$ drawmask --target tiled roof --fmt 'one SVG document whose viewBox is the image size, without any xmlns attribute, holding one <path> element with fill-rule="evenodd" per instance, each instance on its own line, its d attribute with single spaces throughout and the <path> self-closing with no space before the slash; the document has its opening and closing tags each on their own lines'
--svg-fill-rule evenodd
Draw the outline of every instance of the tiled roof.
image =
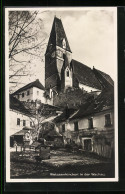
<svg viewBox="0 0 125 194">
<path fill-rule="evenodd" d="M 76 113 L 76 109 L 68 109 L 68 108 L 64 110 L 62 114 L 54 119 L 54 122 L 57 123 L 62 122 L 69 118 L 75 111 Z"/>
<path fill-rule="evenodd" d="M 50 35 L 48 46 L 49 46 L 51 44 L 54 46 L 58 46 L 63 48 L 62 46 L 62 42 L 64 38 L 66 42 L 66 50 L 71 52 L 71 50 L 66 36 L 63 26 L 61 19 L 60 19 L 56 17 L 55 16 L 52 28 Z M 48 47 L 47 48 L 46 52 L 48 51 Z"/>
<path fill-rule="evenodd" d="M 70 120 L 75 119 L 81 118 L 85 116 L 88 116 L 92 114 L 100 112 L 106 110 L 110 109 L 114 107 L 114 96 L 113 92 L 107 92 L 103 91 L 96 99 L 92 98 L 94 99 L 91 99 L 81 106 L 81 107 L 77 113 L 70 117 Z"/>
<path fill-rule="evenodd" d="M 19 89 L 15 92 L 13 93 L 14 95 L 19 93 L 20 92 L 28 89 L 34 87 L 38 88 L 42 90 L 45 90 L 44 86 L 40 83 L 39 79 L 35 80 L 35 81 L 30 83 Z"/>
<path fill-rule="evenodd" d="M 93 87 L 97 89 L 101 89 L 101 86 L 96 77 L 94 73 L 91 68 L 73 59 L 72 58 L 71 65 L 73 69 L 73 73 L 75 77 L 76 79 L 77 77 L 78 82 L 79 82 L 90 87 Z"/>
<path fill-rule="evenodd" d="M 107 74 L 101 71 L 96 69 L 97 68 L 93 68 L 93 71 L 96 77 L 100 83 L 103 87 L 104 88 L 110 88 L 108 87 L 113 88 L 114 86 L 114 82 L 111 77 Z"/>
<path fill-rule="evenodd" d="M 28 109 L 26 109 L 22 102 L 21 102 L 16 98 L 11 95 L 10 96 L 10 109 L 15 110 L 27 115 L 31 116 L 31 115 Z"/>
<path fill-rule="evenodd" d="M 22 129 L 22 130 L 19 131 L 12 135 L 14 136 L 18 136 L 18 135 L 22 136 L 26 135 L 24 134 L 28 132 L 27 131 Z"/>
</svg>

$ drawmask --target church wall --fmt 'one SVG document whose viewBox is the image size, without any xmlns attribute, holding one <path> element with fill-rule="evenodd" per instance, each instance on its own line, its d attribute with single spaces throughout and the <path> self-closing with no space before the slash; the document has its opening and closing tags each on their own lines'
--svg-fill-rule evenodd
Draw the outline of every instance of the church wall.
<svg viewBox="0 0 125 194">
<path fill-rule="evenodd" d="M 61 71 L 64 61 L 63 59 L 57 58 L 56 59 L 57 69 L 59 74 L 60 80 L 61 78 Z"/>
<path fill-rule="evenodd" d="M 61 83 L 60 82 L 59 75 L 58 74 L 54 74 L 47 79 L 46 80 L 45 85 L 47 89 L 50 88 L 51 85 L 51 88 L 59 88 L 59 86 Z"/>
<path fill-rule="evenodd" d="M 56 59 L 52 59 L 50 56 L 46 56 L 45 61 L 45 80 L 54 74 L 58 73 L 57 67 L 56 64 Z"/>
<path fill-rule="evenodd" d="M 88 92 L 95 91 L 99 90 L 98 89 L 87 86 L 83 84 L 79 83 L 79 88 L 80 88 Z"/>
</svg>

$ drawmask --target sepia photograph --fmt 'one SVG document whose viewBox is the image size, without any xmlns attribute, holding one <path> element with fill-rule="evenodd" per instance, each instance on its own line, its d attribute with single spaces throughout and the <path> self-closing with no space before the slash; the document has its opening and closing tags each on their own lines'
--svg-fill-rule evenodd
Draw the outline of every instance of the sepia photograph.
<svg viewBox="0 0 125 194">
<path fill-rule="evenodd" d="M 6 182 L 105 182 L 118 181 L 118 107 L 117 97 L 118 93 L 117 68 L 117 7 L 71 7 L 63 8 L 63 7 L 15 8 L 9 7 L 5 9 L 5 64 L 6 98 L 5 102 L 6 106 L 6 127 L 5 132 L 6 148 Z"/>
</svg>

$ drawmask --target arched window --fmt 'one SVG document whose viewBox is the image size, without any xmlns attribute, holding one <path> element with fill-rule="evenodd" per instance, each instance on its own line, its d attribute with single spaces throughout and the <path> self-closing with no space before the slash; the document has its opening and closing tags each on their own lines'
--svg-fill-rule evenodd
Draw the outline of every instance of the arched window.
<svg viewBox="0 0 125 194">
<path fill-rule="evenodd" d="M 66 73 L 67 77 L 69 77 L 69 70 L 67 70 Z"/>
</svg>

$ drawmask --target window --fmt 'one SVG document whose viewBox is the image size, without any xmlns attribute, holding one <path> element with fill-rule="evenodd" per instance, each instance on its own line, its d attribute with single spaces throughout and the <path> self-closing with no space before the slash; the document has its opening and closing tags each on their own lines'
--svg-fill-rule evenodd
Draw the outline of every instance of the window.
<svg viewBox="0 0 125 194">
<path fill-rule="evenodd" d="M 111 119 L 110 114 L 106 114 L 105 117 L 105 126 L 111 126 Z"/>
<path fill-rule="evenodd" d="M 39 95 L 39 91 L 37 91 L 37 95 Z"/>
<path fill-rule="evenodd" d="M 30 127 L 32 127 L 32 122 L 30 122 Z"/>
<path fill-rule="evenodd" d="M 28 89 L 27 94 L 27 96 L 30 95 L 30 91 Z"/>
<path fill-rule="evenodd" d="M 20 120 L 21 119 L 17 118 L 17 125 L 20 125 Z"/>
<path fill-rule="evenodd" d="M 23 126 L 26 126 L 26 122 L 27 121 L 23 120 Z"/>
<path fill-rule="evenodd" d="M 62 127 L 62 132 L 65 132 L 65 124 L 63 124 Z"/>
<path fill-rule="evenodd" d="M 62 45 L 65 50 L 66 46 L 66 42 L 65 39 L 63 39 L 62 44 Z"/>
<path fill-rule="evenodd" d="M 24 93 L 22 93 L 22 99 L 24 97 Z"/>
<path fill-rule="evenodd" d="M 68 78 L 69 76 L 69 71 L 67 69 L 66 74 Z"/>
<path fill-rule="evenodd" d="M 74 123 L 74 130 L 77 131 L 78 131 L 78 121 Z"/>
<path fill-rule="evenodd" d="M 93 129 L 93 118 L 89 118 L 88 121 L 88 127 L 89 129 Z"/>
</svg>

